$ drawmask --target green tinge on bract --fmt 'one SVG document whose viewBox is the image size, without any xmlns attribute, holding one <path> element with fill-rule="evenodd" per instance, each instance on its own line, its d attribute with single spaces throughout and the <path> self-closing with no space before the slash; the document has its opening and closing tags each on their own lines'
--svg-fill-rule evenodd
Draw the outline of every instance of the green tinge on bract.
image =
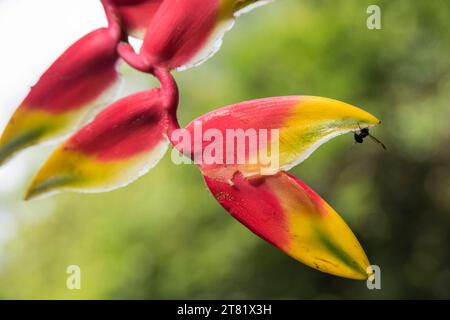
<svg viewBox="0 0 450 320">
<path fill-rule="evenodd" d="M 105 105 L 112 97 L 120 78 L 117 68 L 119 59 L 116 49 L 121 34 L 117 31 L 117 25 L 111 25 L 107 28 L 99 28 L 87 34 L 74 43 L 55 60 L 32 87 L 13 115 L 0 139 L 0 164 L 16 152 L 25 148 L 69 133 L 77 127 L 98 107 Z"/>
<path fill-rule="evenodd" d="M 352 231 L 338 213 L 316 193 L 294 176 L 282 172 L 273 178 L 267 177 L 267 183 L 280 202 L 286 217 L 290 241 L 285 250 L 292 257 L 311 267 L 323 272 L 342 277 L 359 280 L 367 279 L 368 275 L 367 270 L 370 264 L 362 247 Z"/>
<path fill-rule="evenodd" d="M 356 132 L 362 128 L 369 128 L 378 125 L 381 121 L 369 113 L 359 108 L 346 103 L 331 99 L 311 96 L 301 96 L 298 104 L 291 109 L 284 125 L 280 130 L 280 168 L 283 170 L 288 170 L 308 158 L 318 147 L 335 137 L 351 132 Z"/>
<path fill-rule="evenodd" d="M 80 113 L 76 111 L 69 112 L 62 114 L 53 114 L 43 111 L 39 111 L 30 109 L 25 106 L 21 106 L 15 113 L 7 125 L 0 138 L 0 165 L 6 161 L 19 151 L 42 142 L 54 139 L 66 133 L 68 127 L 81 121 Z"/>
<path fill-rule="evenodd" d="M 306 185 L 295 177 L 284 172 L 269 176 L 261 176 L 248 179 L 237 173 L 233 179 L 232 184 L 205 177 L 206 182 L 209 189 L 220 204 L 235 218 L 256 234 L 295 259 L 317 270 L 337 276 L 360 280 L 367 279 L 369 262 L 359 242 L 351 230 L 334 209 L 329 206 L 323 199 Z"/>
<path fill-rule="evenodd" d="M 203 174 L 224 181 L 229 181 L 237 170 L 247 177 L 262 175 L 271 175 L 283 170 L 288 170 L 302 162 L 320 146 L 334 137 L 351 132 L 356 132 L 362 128 L 369 128 L 379 124 L 380 120 L 364 110 L 336 100 L 311 96 L 293 96 L 289 97 L 275 97 L 244 102 L 215 110 L 197 119 L 197 123 L 201 123 L 204 128 L 218 128 L 226 138 L 226 130 L 243 131 L 247 138 L 248 149 L 245 163 L 229 163 L 225 166 L 213 164 L 201 165 Z M 220 150 L 229 150 L 224 137 Z M 203 151 L 218 142 L 214 141 L 210 144 L 202 145 Z M 257 141 L 250 144 L 250 137 L 256 137 Z M 193 127 L 192 123 L 188 128 Z"/>
<path fill-rule="evenodd" d="M 94 193 L 110 191 L 127 185 L 140 177 L 157 164 L 167 150 L 168 142 L 165 137 L 150 151 L 137 154 L 126 159 L 119 159 L 112 161 L 102 161 L 92 156 L 71 150 L 66 150 L 64 145 L 59 147 L 46 162 L 35 177 L 26 193 L 25 198 L 27 200 L 63 191 L 89 193 Z"/>
</svg>

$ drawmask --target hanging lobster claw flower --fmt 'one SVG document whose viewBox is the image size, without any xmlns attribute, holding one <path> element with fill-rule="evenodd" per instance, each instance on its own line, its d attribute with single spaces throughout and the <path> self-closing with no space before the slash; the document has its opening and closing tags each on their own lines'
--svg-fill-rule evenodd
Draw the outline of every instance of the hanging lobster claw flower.
<svg viewBox="0 0 450 320">
<path fill-rule="evenodd" d="M 223 34 L 232 27 L 235 16 L 251 8 L 269 2 L 265 0 L 179 0 L 177 1 L 163 1 L 153 15 L 147 28 L 142 47 L 139 54 L 135 53 L 129 44 L 123 42 L 119 47 L 119 51 L 123 59 L 135 68 L 142 71 L 148 71 L 155 67 L 163 67 L 169 69 L 179 68 L 183 69 L 197 65 L 213 55 L 220 47 Z"/>
<path fill-rule="evenodd" d="M 334 275 L 354 279 L 367 279 L 368 276 L 366 272 L 369 262 L 359 242 L 351 230 L 338 214 L 323 199 L 297 178 L 284 172 L 271 176 L 262 176 L 252 179 L 247 179 L 238 173 L 234 176 L 232 185 L 205 177 L 206 184 L 216 199 L 231 215 L 242 223 L 253 232 L 297 260 L 320 271 Z"/>
<path fill-rule="evenodd" d="M 183 154 L 191 153 L 190 157 L 199 165 L 204 175 L 223 181 L 230 181 L 237 170 L 247 177 L 258 175 L 271 175 L 283 170 L 288 170 L 303 161 L 322 144 L 339 135 L 378 125 L 380 121 L 372 115 L 361 109 L 339 101 L 325 98 L 309 96 L 288 96 L 262 99 L 244 102 L 214 110 L 196 119 L 186 127 L 193 139 L 192 144 L 187 145 L 181 140 L 178 149 L 184 149 Z M 204 134 L 197 134 L 200 130 Z"/>
<path fill-rule="evenodd" d="M 117 101 L 99 114 L 92 122 L 81 129 L 60 146 L 51 156 L 43 166 L 33 181 L 26 195 L 26 199 L 59 191 L 102 192 L 110 190 L 126 185 L 148 171 L 161 159 L 168 147 L 168 140 L 166 134 L 166 123 L 160 89 L 152 89 L 144 92 L 140 92 Z"/>
<path fill-rule="evenodd" d="M 121 21 L 122 27 L 126 33 L 133 36 L 137 38 L 143 38 L 145 34 L 147 28 L 153 16 L 158 9 L 163 0 L 112 0 L 110 1 L 116 8 Z"/>
<path fill-rule="evenodd" d="M 116 67 L 119 59 L 116 48 L 120 38 L 119 26 L 113 24 L 106 28 L 98 29 L 86 35 L 76 42 L 59 57 L 40 78 L 15 112 L 6 127 L 0 139 L 0 164 L 17 152 L 25 148 L 66 134 L 75 126 L 79 125 L 90 112 L 109 101 L 113 96 L 114 90 L 119 81 L 119 74 Z"/>
</svg>

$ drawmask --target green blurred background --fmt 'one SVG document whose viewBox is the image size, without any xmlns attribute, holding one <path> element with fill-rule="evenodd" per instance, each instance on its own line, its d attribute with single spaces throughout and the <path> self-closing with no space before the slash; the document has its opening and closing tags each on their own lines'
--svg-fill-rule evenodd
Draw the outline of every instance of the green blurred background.
<svg viewBox="0 0 450 320">
<path fill-rule="evenodd" d="M 292 171 L 326 199 L 344 218 L 358 237 L 372 263 L 381 266 L 382 290 L 368 290 L 364 282 L 342 279 L 324 274 L 304 266 L 255 236 L 223 210 L 208 192 L 197 169 L 193 166 L 172 164 L 169 152 L 157 167 L 128 187 L 109 193 L 93 195 L 63 194 L 29 203 L 18 202 L 16 193 L 5 199 L 20 217 L 17 234 L 3 247 L 0 265 L 0 298 L 98 298 L 102 299 L 239 298 L 285 299 L 356 298 L 368 299 L 393 298 L 450 298 L 450 148 L 450 1 L 398 0 L 381 1 L 347 0 L 279 0 L 239 18 L 234 29 L 226 35 L 223 47 L 219 53 L 200 67 L 176 74 L 181 89 L 180 122 L 184 125 L 194 118 L 218 107 L 240 101 L 262 97 L 299 94 L 330 97 L 360 106 L 379 117 L 384 123 L 372 132 L 389 147 L 386 152 L 370 141 L 354 147 L 351 134 L 339 137 L 324 145 L 303 163 Z M 71 264 L 80 265 L 82 272 L 82 290 L 66 289 L 66 267 Z M 367 6 L 378 3 L 382 10 L 382 30 L 367 30 Z M 147 87 L 152 80 L 126 69 L 129 90 Z"/>
</svg>

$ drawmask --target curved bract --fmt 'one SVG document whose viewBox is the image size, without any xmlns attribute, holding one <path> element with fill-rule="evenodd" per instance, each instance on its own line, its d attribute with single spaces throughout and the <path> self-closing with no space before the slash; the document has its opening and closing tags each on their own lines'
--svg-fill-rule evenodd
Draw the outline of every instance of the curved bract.
<svg viewBox="0 0 450 320">
<path fill-rule="evenodd" d="M 113 104 L 100 113 L 92 122 L 81 129 L 58 148 L 45 163 L 34 179 L 26 195 L 27 199 L 59 191 L 100 192 L 111 190 L 126 185 L 145 173 L 159 161 L 167 149 L 168 141 L 166 134 L 166 125 L 167 121 L 160 89 L 154 89 L 135 94 L 122 99 Z"/>
<path fill-rule="evenodd" d="M 112 98 L 119 79 L 119 74 L 116 67 L 119 58 L 116 50 L 116 46 L 119 40 L 119 34 L 113 28 L 101 28 L 86 35 L 71 46 L 54 62 L 31 89 L 29 93 L 13 115 L 0 139 L 0 164 L 16 152 L 25 148 L 66 134 L 79 125 L 88 114 Z"/>
<path fill-rule="evenodd" d="M 377 125 L 381 122 L 376 117 L 361 109 L 340 101 L 320 97 L 308 96 L 291 96 L 260 99 L 240 103 L 217 109 L 198 118 L 186 127 L 193 139 L 190 158 L 203 160 L 199 165 L 204 174 L 218 180 L 229 181 L 237 170 L 245 176 L 252 176 L 261 174 L 268 175 L 276 173 L 282 170 L 288 170 L 305 159 L 322 144 L 336 136 L 357 130 Z M 206 161 L 205 155 L 208 149 L 213 149 L 214 153 L 224 155 L 215 161 Z M 212 132 L 213 138 L 205 139 L 204 133 Z M 204 135 L 195 134 L 200 127 Z M 235 156 L 238 152 L 242 155 L 241 160 Z M 215 136 L 222 137 L 218 140 Z"/>
<path fill-rule="evenodd" d="M 246 8 L 255 7 L 255 3 L 263 4 L 269 1 L 255 0 L 250 1 L 228 0 L 188 0 L 166 1 L 161 3 L 156 12 L 153 13 L 146 31 L 143 44 L 139 53 L 135 53 L 129 44 L 122 43 L 118 50 L 122 57 L 132 66 L 142 71 L 148 71 L 156 67 L 163 67 L 169 69 L 179 68 L 184 69 L 190 66 L 197 65 L 213 55 L 219 49 L 224 33 L 232 27 L 235 16 Z"/>
<path fill-rule="evenodd" d="M 231 184 L 205 177 L 206 184 L 217 201 L 235 218 L 256 234 L 297 260 L 320 271 L 338 276 L 354 279 L 366 279 L 369 262 L 360 244 L 351 230 L 338 214 L 323 199 L 297 178 L 284 172 L 280 172 L 276 175 L 246 179 L 239 173 L 234 176 Z"/>
</svg>

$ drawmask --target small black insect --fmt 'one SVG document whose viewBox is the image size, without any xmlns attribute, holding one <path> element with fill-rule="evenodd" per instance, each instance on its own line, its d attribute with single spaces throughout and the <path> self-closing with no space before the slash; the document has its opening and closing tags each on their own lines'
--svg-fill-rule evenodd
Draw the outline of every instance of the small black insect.
<svg viewBox="0 0 450 320">
<path fill-rule="evenodd" d="M 373 136 L 369 133 L 369 128 L 360 128 L 360 130 L 359 131 L 354 133 L 354 137 L 355 143 L 363 143 L 363 142 L 366 137 L 370 137 L 373 141 L 379 144 L 382 148 L 386 150 L 386 146 L 379 140 Z"/>
</svg>

